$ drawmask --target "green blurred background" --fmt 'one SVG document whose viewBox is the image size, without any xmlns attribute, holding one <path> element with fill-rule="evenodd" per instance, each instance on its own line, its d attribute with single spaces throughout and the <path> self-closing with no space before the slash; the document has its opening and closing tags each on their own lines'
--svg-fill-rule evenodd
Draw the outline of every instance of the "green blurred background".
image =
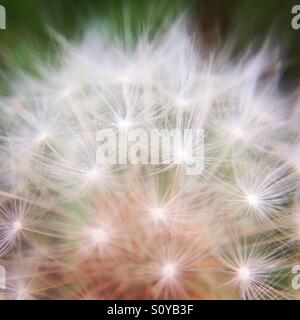
<svg viewBox="0 0 300 320">
<path fill-rule="evenodd" d="M 159 28 L 165 17 L 169 15 L 175 17 L 190 11 L 190 19 L 204 36 L 205 41 L 209 44 L 219 43 L 224 41 L 234 34 L 238 34 L 239 47 L 242 48 L 254 40 L 262 41 L 267 35 L 275 44 L 279 44 L 284 57 L 282 72 L 282 88 L 293 88 L 297 85 L 300 73 L 300 31 L 293 30 L 291 26 L 292 15 L 291 10 L 296 3 L 300 4 L 300 0 L 180 0 L 110 0 L 0 0 L 0 4 L 5 6 L 7 17 L 7 30 L 0 30 L 0 68 L 1 76 L 4 76 L 17 65 L 30 70 L 35 56 L 29 48 L 34 48 L 39 56 L 49 56 L 54 49 L 48 27 L 51 27 L 69 37 L 76 35 L 81 28 L 92 19 L 101 22 L 114 22 L 113 24 L 121 33 L 124 21 L 129 22 L 132 33 L 137 36 L 151 13 L 152 23 L 155 28 Z"/>
</svg>

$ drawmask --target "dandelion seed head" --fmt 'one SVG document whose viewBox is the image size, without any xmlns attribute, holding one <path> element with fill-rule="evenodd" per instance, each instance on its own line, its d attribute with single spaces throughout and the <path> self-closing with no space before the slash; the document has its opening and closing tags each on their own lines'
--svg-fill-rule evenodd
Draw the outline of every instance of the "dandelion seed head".
<svg viewBox="0 0 300 320">
<path fill-rule="evenodd" d="M 20 298 L 49 298 L 66 299 L 82 295 L 103 299 L 196 299 L 217 298 L 268 299 L 286 296 L 287 287 L 278 288 L 277 284 L 287 283 L 286 271 L 299 253 L 299 237 L 298 204 L 299 182 L 299 106 L 293 96 L 278 89 L 278 71 L 275 67 L 280 61 L 266 45 L 261 49 L 251 47 L 244 54 L 236 55 L 226 44 L 221 51 L 215 49 L 207 55 L 182 19 L 152 36 L 152 29 L 140 36 L 128 37 L 130 28 L 114 38 L 106 25 L 87 28 L 80 40 L 69 40 L 58 34 L 58 63 L 43 61 L 38 78 L 31 74 L 9 81 L 8 96 L 0 98 L 0 254 L 12 269 L 16 269 L 14 294 Z M 126 132 L 135 127 L 148 133 L 152 130 L 190 130 L 190 136 L 182 136 L 152 164 L 120 164 L 113 162 L 97 166 L 98 130 L 107 128 Z M 204 169 L 201 174 L 189 175 L 178 164 L 189 167 L 195 160 L 196 148 L 192 135 L 197 129 L 204 130 Z M 294 251 L 285 252 L 291 243 Z M 111 158 L 119 152 L 113 150 Z"/>
</svg>

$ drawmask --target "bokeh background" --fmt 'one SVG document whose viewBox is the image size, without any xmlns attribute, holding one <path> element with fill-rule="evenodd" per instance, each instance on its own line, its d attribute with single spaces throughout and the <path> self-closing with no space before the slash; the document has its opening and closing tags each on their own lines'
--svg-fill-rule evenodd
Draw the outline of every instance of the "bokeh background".
<svg viewBox="0 0 300 320">
<path fill-rule="evenodd" d="M 291 10 L 296 3 L 300 4 L 300 0 L 180 0 L 56 0 L 52 1 L 44 0 L 0 0 L 0 4 L 6 6 L 7 16 L 7 30 L 0 32 L 0 71 L 1 79 L 7 78 L 8 73 L 17 67 L 21 67 L 33 72 L 33 64 L 37 56 L 47 59 L 55 49 L 49 29 L 53 29 L 63 34 L 69 38 L 74 37 L 92 20 L 102 22 L 111 23 L 111 29 L 116 28 L 118 32 L 122 32 L 125 23 L 129 25 L 133 36 L 137 37 L 151 16 L 151 27 L 158 29 L 167 16 L 174 18 L 188 12 L 191 21 L 200 31 L 208 45 L 221 43 L 234 36 L 238 44 L 237 48 L 242 49 L 250 43 L 264 41 L 266 37 L 279 47 L 283 58 L 281 68 L 281 84 L 283 89 L 293 89 L 299 83 L 300 67 L 300 31 L 293 30 L 291 26 L 292 15 Z M 3 92 L 5 87 L 1 84 L 0 88 Z M 36 51 L 34 55 L 32 48 Z"/>
</svg>

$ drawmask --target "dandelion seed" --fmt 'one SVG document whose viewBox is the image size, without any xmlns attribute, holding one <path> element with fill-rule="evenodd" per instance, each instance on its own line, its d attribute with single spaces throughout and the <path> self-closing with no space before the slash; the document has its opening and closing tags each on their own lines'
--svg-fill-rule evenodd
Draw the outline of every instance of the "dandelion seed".
<svg viewBox="0 0 300 320">
<path fill-rule="evenodd" d="M 188 163 L 192 160 L 191 159 L 188 154 L 187 151 L 183 149 L 180 149 L 176 151 L 175 156 L 175 163 L 177 163 L 181 164 Z"/>
<path fill-rule="evenodd" d="M 178 273 L 178 269 L 176 265 L 177 264 L 171 263 L 167 263 L 162 266 L 162 271 L 161 269 L 163 279 L 167 281 L 171 281 L 176 277 Z"/>
<path fill-rule="evenodd" d="M 97 245 L 102 246 L 106 244 L 109 240 L 109 235 L 107 231 L 101 228 L 99 229 L 93 229 L 89 230 L 91 240 L 93 245 Z"/>
<path fill-rule="evenodd" d="M 251 272 L 248 267 L 240 267 L 237 271 L 238 278 L 242 281 L 241 282 L 247 283 L 251 278 Z"/>
<path fill-rule="evenodd" d="M 251 193 L 247 195 L 247 200 L 250 206 L 254 207 L 255 208 L 259 207 L 261 201 L 259 195 L 255 194 L 251 194 Z"/>
<path fill-rule="evenodd" d="M 234 126 L 232 129 L 232 134 L 237 137 L 240 138 L 244 136 L 244 131 L 238 126 Z"/>
<path fill-rule="evenodd" d="M 22 231 L 23 226 L 22 221 L 18 220 L 14 221 L 12 225 L 13 225 L 12 230 L 14 234 L 18 233 L 21 229 Z"/>
<path fill-rule="evenodd" d="M 91 169 L 91 170 L 87 172 L 86 176 L 88 180 L 93 181 L 98 178 L 99 178 L 100 174 L 100 170 L 98 169 Z"/>
<path fill-rule="evenodd" d="M 44 130 L 40 132 L 39 133 L 36 139 L 37 142 L 40 143 L 45 141 L 49 138 L 50 134 L 48 131 Z"/>
<path fill-rule="evenodd" d="M 121 128 L 127 128 L 131 126 L 131 122 L 130 121 L 126 119 L 123 119 L 118 121 L 118 126 Z"/>
<path fill-rule="evenodd" d="M 167 220 L 166 219 L 166 213 L 164 209 L 165 208 L 155 208 L 150 211 L 151 216 L 155 222 L 159 222 Z"/>
</svg>

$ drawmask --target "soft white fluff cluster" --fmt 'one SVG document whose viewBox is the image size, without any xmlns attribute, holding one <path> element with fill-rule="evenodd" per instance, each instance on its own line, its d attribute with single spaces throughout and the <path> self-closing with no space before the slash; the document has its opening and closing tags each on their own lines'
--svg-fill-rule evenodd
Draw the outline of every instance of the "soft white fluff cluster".
<svg viewBox="0 0 300 320">
<path fill-rule="evenodd" d="M 0 262 L 7 270 L 7 289 L 3 294 L 3 298 L 34 299 L 48 298 L 53 299 L 130 299 L 175 298 L 208 299 L 238 298 L 253 299 L 298 298 L 300 293 L 291 287 L 293 266 L 299 263 L 300 218 L 297 197 L 299 185 L 299 107 L 294 96 L 288 97 L 280 93 L 278 86 L 278 64 L 271 50 L 265 47 L 258 51 L 235 57 L 228 50 L 202 50 L 198 37 L 188 33 L 182 23 L 177 23 L 164 33 L 151 38 L 146 34 L 132 47 L 121 38 L 112 38 L 103 28 L 90 29 L 81 41 L 68 41 L 59 37 L 60 49 L 56 63 L 45 61 L 37 66 L 38 76 L 19 73 L 10 83 L 11 94 L 1 100 L 0 189 Z M 155 165 L 96 165 L 96 133 L 101 128 L 117 128 L 121 126 L 130 128 L 205 129 L 205 167 L 201 175 L 187 176 L 183 164 Z"/>
</svg>

